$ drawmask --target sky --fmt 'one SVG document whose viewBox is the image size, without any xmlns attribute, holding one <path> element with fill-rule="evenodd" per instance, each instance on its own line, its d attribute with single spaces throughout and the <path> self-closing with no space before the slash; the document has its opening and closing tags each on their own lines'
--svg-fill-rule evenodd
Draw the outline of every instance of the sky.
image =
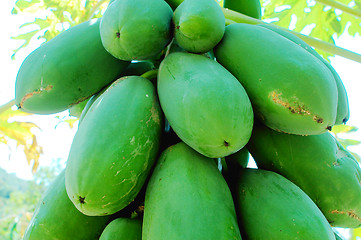
<svg viewBox="0 0 361 240">
<path fill-rule="evenodd" d="M 12 50 L 18 48 L 23 42 L 9 38 L 27 30 L 25 28 L 20 30 L 19 27 L 24 22 L 33 20 L 33 16 L 27 15 L 20 17 L 11 14 L 11 10 L 16 0 L 3 1 L 0 10 L 0 21 L 2 24 L 2 29 L 0 37 L 0 64 L 1 68 L 0 93 L 0 105 L 1 105 L 13 99 L 15 92 L 15 81 L 17 72 L 22 62 L 26 56 L 40 45 L 41 41 L 34 41 L 25 49 L 20 51 L 16 56 L 16 60 L 11 60 Z M 42 130 L 37 132 L 38 140 L 39 145 L 43 146 L 44 152 L 40 159 L 40 165 L 50 165 L 54 159 L 61 159 L 61 162 L 65 163 L 77 125 L 72 129 L 65 123 L 60 123 L 54 116 L 64 117 L 68 115 L 67 111 L 62 113 L 53 115 L 33 115 L 32 120 L 38 124 Z M 341 77 L 348 93 L 351 114 L 348 124 L 361 128 L 361 112 L 359 104 L 361 103 L 361 64 L 336 56 L 331 59 L 331 63 Z M 5 144 L 0 145 L 0 167 L 4 168 L 9 172 L 14 172 L 19 177 L 26 179 L 32 179 L 31 169 L 27 164 L 22 150 L 14 145 L 9 149 Z M 354 38 L 344 34 L 340 39 L 336 40 L 337 45 L 361 54 L 361 36 Z M 361 129 L 357 132 L 346 137 L 361 140 Z M 349 149 L 361 155 L 361 146 L 357 146 Z"/>
</svg>

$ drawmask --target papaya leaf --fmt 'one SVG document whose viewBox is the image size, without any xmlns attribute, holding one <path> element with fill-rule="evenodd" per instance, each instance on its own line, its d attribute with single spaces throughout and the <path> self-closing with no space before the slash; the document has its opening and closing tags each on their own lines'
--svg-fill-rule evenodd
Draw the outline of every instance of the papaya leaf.
<svg viewBox="0 0 361 240">
<path fill-rule="evenodd" d="M 345 148 L 349 146 L 353 146 L 361 144 L 361 141 L 356 140 L 352 139 L 341 139 L 339 138 L 338 140 Z"/>
<path fill-rule="evenodd" d="M 24 40 L 26 42 L 17 49 L 13 50 L 14 52 L 11 59 L 14 59 L 17 52 L 21 49 L 26 47 L 38 32 L 40 34 L 38 38 L 43 39 L 47 42 L 66 29 L 70 26 L 73 26 L 95 17 L 101 17 L 103 11 L 107 6 L 109 0 L 89 0 L 85 1 L 81 0 L 32 0 L 28 1 L 22 0 L 17 0 L 12 12 L 12 14 L 16 14 L 18 15 L 24 12 L 30 12 L 34 14 L 35 20 L 31 22 L 25 23 L 22 26 L 36 25 L 38 29 L 12 38 Z M 42 15 L 42 18 L 38 17 Z M 44 14 L 46 15 L 44 19 Z"/>
<path fill-rule="evenodd" d="M 359 129 L 358 128 L 354 126 L 344 125 L 336 125 L 332 127 L 332 131 L 331 132 L 337 135 L 337 134 L 342 133 L 350 133 L 355 132 Z"/>
<path fill-rule="evenodd" d="M 10 122 L 11 119 L 17 117 L 23 117 L 28 116 L 33 114 L 25 113 L 19 110 L 16 111 L 11 109 L 8 109 L 0 114 L 0 143 L 8 144 L 8 142 L 10 139 L 15 141 L 17 145 L 23 147 L 26 158 L 29 165 L 32 165 L 32 171 L 35 172 L 39 164 L 39 157 L 43 152 L 42 147 L 37 144 L 36 136 L 30 131 L 34 128 L 40 129 L 36 124 L 32 122 L 20 121 L 14 121 Z"/>
<path fill-rule="evenodd" d="M 361 228 L 354 228 L 356 229 L 351 229 L 351 236 L 350 240 L 358 240 L 359 238 L 360 236 L 361 238 Z"/>
<path fill-rule="evenodd" d="M 15 59 L 15 55 L 20 49 L 24 48 L 29 44 L 31 39 L 38 33 L 39 33 L 40 30 L 34 30 L 24 34 L 21 34 L 15 37 L 11 37 L 11 39 L 21 40 L 25 40 L 25 42 L 18 48 L 12 51 L 14 52 L 10 59 L 14 60 Z"/>
</svg>

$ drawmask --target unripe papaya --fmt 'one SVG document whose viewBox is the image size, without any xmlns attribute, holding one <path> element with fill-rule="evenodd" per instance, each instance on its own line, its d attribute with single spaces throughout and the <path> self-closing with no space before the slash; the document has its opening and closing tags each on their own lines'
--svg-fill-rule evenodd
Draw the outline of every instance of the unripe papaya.
<svg viewBox="0 0 361 240">
<path fill-rule="evenodd" d="M 232 189 L 241 233 L 244 239 L 251 240 L 267 239 L 268 240 L 335 240 L 334 234 L 331 227 L 322 213 L 311 199 L 298 187 L 287 179 L 276 173 L 269 171 L 247 168 L 249 169 L 239 169 L 238 175 L 235 176 L 235 189 Z"/>
<path fill-rule="evenodd" d="M 261 19 L 262 18 L 261 9 L 261 5 L 260 0 L 224 0 L 223 7 L 226 8 L 227 8 L 232 10 L 246 15 L 257 19 Z"/>
<path fill-rule="evenodd" d="M 129 63 L 116 59 L 107 52 L 102 45 L 99 30 L 100 19 L 82 23 L 69 29 L 42 45 L 34 51 L 25 59 L 20 68 L 17 76 L 15 90 L 15 102 L 18 107 L 27 112 L 42 114 L 47 114 L 59 112 L 65 110 L 78 103 L 88 98 L 116 79 Z"/>
<path fill-rule="evenodd" d="M 110 221 L 110 216 L 96 217 L 90 217 L 85 215 L 78 211 L 68 197 L 65 187 L 65 171 L 62 171 L 52 184 L 51 184 L 39 203 L 25 232 L 23 240 L 37 240 L 41 239 L 52 240 L 67 240 L 71 239 L 76 240 L 92 239 L 94 240 L 99 239 L 99 237 L 106 226 Z"/>
<path fill-rule="evenodd" d="M 251 101 L 255 113 L 262 122 L 272 129 L 283 132 L 302 135 L 321 134 L 331 128 L 335 123 L 337 108 L 337 87 L 332 74 L 322 62 L 300 46 L 284 37 L 266 28 L 247 24 L 238 23 L 227 26 L 224 37 L 214 50 L 216 59 L 242 83 Z"/>
<path fill-rule="evenodd" d="M 223 36 L 225 28 L 225 18 L 221 8 L 217 2 L 213 0 L 185 0 L 176 9 L 173 16 L 173 20 L 175 31 L 175 39 L 180 46 L 189 52 L 196 53 L 204 53 L 210 51 L 215 46 L 216 46 Z"/>
<path fill-rule="evenodd" d="M 118 218 L 111 222 L 106 226 L 99 239 L 100 240 L 142 240 L 142 222 L 140 219 Z"/>
<path fill-rule="evenodd" d="M 170 6 L 163 0 L 117 0 L 109 5 L 102 18 L 100 25 L 100 30 L 101 40 L 105 49 L 115 57 L 124 60 L 145 60 L 154 57 L 162 51 L 170 41 L 172 37 L 171 23 L 173 12 Z"/>
<path fill-rule="evenodd" d="M 93 103 L 84 117 L 74 138 L 69 154 L 66 170 L 66 188 L 69 197 L 77 208 L 86 215 L 109 215 L 121 210 L 134 200 L 144 183 L 155 160 L 158 151 L 162 122 L 162 117 L 155 90 L 151 82 L 144 78 L 138 76 L 122 77 L 108 87 Z"/>
<path fill-rule="evenodd" d="M 262 125 L 256 125 L 253 131 L 251 139 L 247 147 L 257 164 L 258 168 L 274 171 L 282 175 L 300 187 L 317 205 L 326 217 L 332 226 L 337 227 L 355 228 L 361 226 L 361 188 L 360 184 L 361 178 L 361 170 L 355 158 L 328 132 L 320 135 L 304 136 L 300 136 L 276 132 Z"/>
<path fill-rule="evenodd" d="M 322 56 L 317 53 L 314 49 L 301 39 L 295 35 L 289 32 L 283 30 L 273 25 L 267 24 L 262 24 L 258 26 L 264 27 L 273 31 L 281 35 L 294 42 L 306 50 L 314 56 L 323 62 L 326 66 L 331 72 L 334 77 L 336 83 L 338 95 L 337 112 L 336 118 L 335 125 L 343 124 L 347 122 L 349 118 L 349 106 L 347 94 L 346 90 L 342 81 L 340 77 L 333 67 L 332 67 L 330 63 L 325 60 Z"/>
<path fill-rule="evenodd" d="M 146 190 L 144 210 L 143 227 L 143 240 L 173 240 L 196 239 L 219 240 L 241 239 L 237 222 L 234 205 L 230 191 L 225 181 L 219 171 L 216 164 L 210 159 L 198 153 L 182 142 L 165 149 L 158 161 L 150 180 Z"/>
<path fill-rule="evenodd" d="M 203 56 L 195 54 L 183 52 L 176 52 L 168 55 L 162 62 L 159 69 L 158 78 L 158 93 L 161 106 L 170 125 L 180 138 L 187 144 L 205 156 L 214 158 L 226 156 L 235 152 L 242 148 L 248 141 L 252 130 L 253 122 L 253 111 L 248 97 L 242 86 L 232 74 L 215 61 Z"/>
</svg>

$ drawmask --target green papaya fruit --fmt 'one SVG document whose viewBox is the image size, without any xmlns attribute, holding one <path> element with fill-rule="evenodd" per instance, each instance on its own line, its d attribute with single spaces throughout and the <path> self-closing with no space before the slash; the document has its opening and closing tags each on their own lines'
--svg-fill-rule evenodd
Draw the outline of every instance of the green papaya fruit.
<svg viewBox="0 0 361 240">
<path fill-rule="evenodd" d="M 116 79 L 117 75 L 124 70 L 129 63 L 116 59 L 107 52 L 102 45 L 99 30 L 100 19 L 95 19 L 75 26 L 61 33 L 35 50 L 25 59 L 20 68 L 16 79 L 15 94 L 15 102 L 18 107 L 27 112 L 41 114 L 48 114 L 63 111 L 78 103 L 83 101 L 91 96 Z"/>
<path fill-rule="evenodd" d="M 174 12 L 173 18 L 175 39 L 180 46 L 189 52 L 196 53 L 204 53 L 209 51 L 220 42 L 223 36 L 225 28 L 225 18 L 221 8 L 217 2 L 213 0 L 184 0 L 177 8 Z"/>
<path fill-rule="evenodd" d="M 223 39 L 214 49 L 216 59 L 242 83 L 251 101 L 255 113 L 261 121 L 269 127 L 278 131 L 301 135 L 311 135 L 324 133 L 334 125 L 337 111 L 337 87 L 333 76 L 330 71 L 322 62 L 307 51 L 293 42 L 266 28 L 254 25 L 237 23 L 227 26 Z"/>
<path fill-rule="evenodd" d="M 111 222 L 106 226 L 99 239 L 100 240 L 142 240 L 142 222 L 140 219 L 118 218 Z"/>
<path fill-rule="evenodd" d="M 261 4 L 259 0 L 224 0 L 223 5 L 224 8 L 227 8 L 232 10 L 246 15 L 257 19 L 261 19 L 262 18 L 261 9 Z"/>
<path fill-rule="evenodd" d="M 248 141 L 252 130 L 253 122 L 253 111 L 248 97 L 242 86 L 233 75 L 215 61 L 201 55 L 183 52 L 176 52 L 168 55 L 162 62 L 159 68 L 158 79 L 158 94 L 161 106 L 164 113 L 172 128 L 182 140 L 197 151 L 206 156 L 214 158 L 226 156 L 235 152 L 242 148 Z"/>
<path fill-rule="evenodd" d="M 69 197 L 77 208 L 83 213 L 91 216 L 112 214 L 124 208 L 137 196 L 145 181 L 155 160 L 158 151 L 162 122 L 162 117 L 155 90 L 151 82 L 144 78 L 137 76 L 131 76 L 118 79 L 103 92 L 92 104 L 83 119 L 75 136 L 69 153 L 66 171 L 66 188 Z"/>
<path fill-rule="evenodd" d="M 172 36 L 171 23 L 173 12 L 170 6 L 163 0 L 117 0 L 108 6 L 102 18 L 100 25 L 100 33 L 102 43 L 105 49 L 115 57 L 124 60 L 145 60 L 154 57 L 162 51 L 171 40 Z"/>
<path fill-rule="evenodd" d="M 232 189 L 241 233 L 244 239 L 251 240 L 267 239 L 268 240 L 335 240 L 334 234 L 331 227 L 322 213 L 311 199 L 298 187 L 287 179 L 276 173 L 259 169 L 241 168 L 235 178 L 235 188 Z"/>
<path fill-rule="evenodd" d="M 314 56 L 323 62 L 333 75 L 337 86 L 338 97 L 337 110 L 335 125 L 343 124 L 347 122 L 349 118 L 349 106 L 347 94 L 346 90 L 342 81 L 338 74 L 328 61 L 327 61 L 320 55 L 310 46 L 305 42 L 301 39 L 295 35 L 289 32 L 283 30 L 279 28 L 274 25 L 266 24 L 260 24 L 260 26 L 267 28 L 281 35 L 294 42 L 306 50 Z"/>
<path fill-rule="evenodd" d="M 274 171 L 282 175 L 300 187 L 318 206 L 333 227 L 338 227 L 355 228 L 361 226 L 361 188 L 360 184 L 361 178 L 361 170 L 355 158 L 328 132 L 320 135 L 304 136 L 291 135 L 274 131 L 262 125 L 258 125 L 254 127 L 251 139 L 247 147 L 253 157 L 259 168 Z"/>
<path fill-rule="evenodd" d="M 241 239 L 237 222 L 234 205 L 230 191 L 225 181 L 212 160 L 198 153 L 182 142 L 168 148 L 162 154 L 157 163 L 146 190 L 144 210 L 143 227 L 143 231 L 142 235 L 144 240 L 171 240 L 197 239 L 218 240 Z"/>
<path fill-rule="evenodd" d="M 104 229 L 111 220 L 110 216 L 96 217 L 90 217 L 83 214 L 78 211 L 68 197 L 65 187 L 65 171 L 62 171 L 44 194 L 35 211 L 24 235 L 23 240 L 38 240 L 42 239 L 51 240 L 70 240 L 68 239 L 77 240 L 91 239 L 95 240 L 98 239 Z"/>
</svg>

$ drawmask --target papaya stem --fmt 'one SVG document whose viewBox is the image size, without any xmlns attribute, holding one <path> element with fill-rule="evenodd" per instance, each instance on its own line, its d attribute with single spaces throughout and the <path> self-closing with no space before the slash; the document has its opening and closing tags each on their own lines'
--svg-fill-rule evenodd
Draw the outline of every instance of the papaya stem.
<svg viewBox="0 0 361 240">
<path fill-rule="evenodd" d="M 157 77 L 158 71 L 158 69 L 153 69 L 155 70 L 150 70 L 142 74 L 141 77 L 146 78 L 150 80 L 151 80 Z"/>
<path fill-rule="evenodd" d="M 221 8 L 224 14 L 226 19 L 231 20 L 237 23 L 244 23 L 256 25 L 259 24 L 269 24 L 276 27 L 294 34 L 310 45 L 317 49 L 336 55 L 340 56 L 353 61 L 361 63 L 361 55 L 357 53 L 353 52 L 326 42 L 294 31 L 272 24 L 263 22 L 263 21 L 256 19 L 234 11 L 230 10 L 231 9 Z"/>
<path fill-rule="evenodd" d="M 356 17 L 361 18 L 361 11 L 357 9 L 350 8 L 350 7 L 344 4 L 331 0 L 315 0 L 315 1 L 324 5 L 329 6 L 333 8 L 341 10 L 343 12 Z"/>
<path fill-rule="evenodd" d="M 218 169 L 221 173 L 222 171 L 222 159 L 221 158 L 217 158 L 218 164 Z"/>
<path fill-rule="evenodd" d="M 236 23 L 235 21 L 228 19 L 226 19 L 225 25 L 227 26 L 231 24 Z"/>
<path fill-rule="evenodd" d="M 3 105 L 0 106 L 0 115 L 3 111 L 4 112 L 9 109 L 13 106 L 15 105 L 15 101 L 14 99 L 8 102 Z"/>
</svg>

